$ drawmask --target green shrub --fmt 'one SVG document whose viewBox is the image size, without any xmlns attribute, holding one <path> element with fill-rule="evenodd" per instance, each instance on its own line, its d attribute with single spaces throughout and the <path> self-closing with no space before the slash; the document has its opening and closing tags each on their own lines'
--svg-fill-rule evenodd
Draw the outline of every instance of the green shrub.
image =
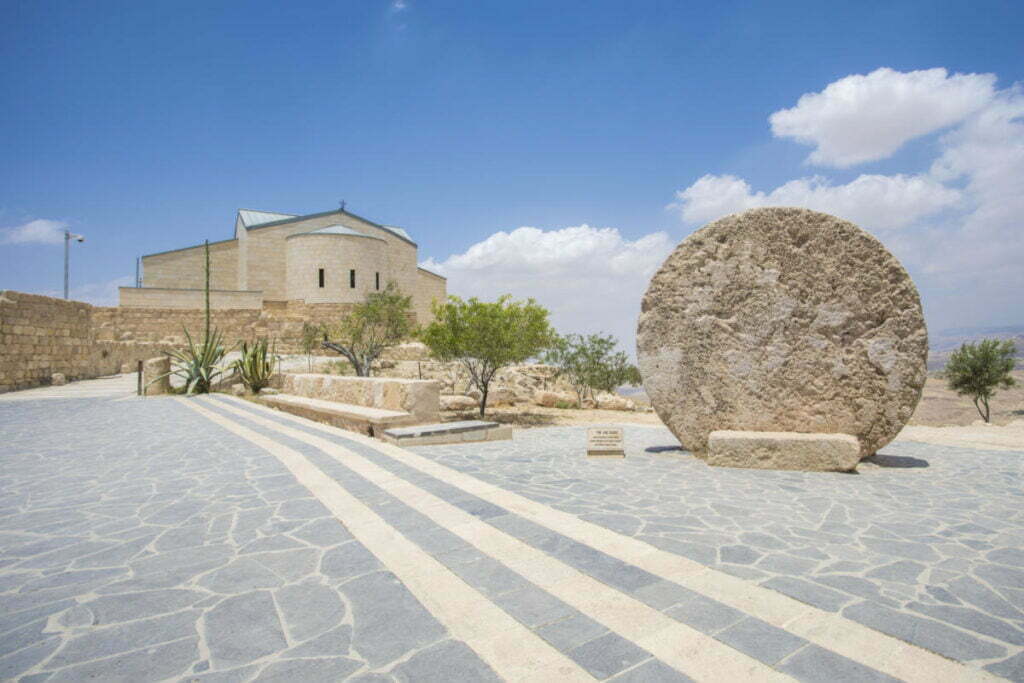
<svg viewBox="0 0 1024 683">
<path fill-rule="evenodd" d="M 568 401 L 560 400 L 556 401 L 554 407 L 560 409 L 571 409 L 576 407 L 576 405 Z"/>
<path fill-rule="evenodd" d="M 268 349 L 268 341 L 264 337 L 255 341 L 251 346 L 246 342 L 241 343 L 241 357 L 232 363 L 232 367 L 248 390 L 253 394 L 268 386 L 275 371 L 275 362 L 280 359 L 272 350 Z"/>
<path fill-rule="evenodd" d="M 1016 382 L 1010 374 L 1013 370 L 1016 347 L 1013 341 L 989 339 L 975 344 L 965 343 L 951 355 L 944 372 L 949 388 L 962 395 L 971 397 L 978 412 L 986 423 L 990 421 L 990 411 L 989 402 L 998 388 L 1011 388 Z"/>
</svg>

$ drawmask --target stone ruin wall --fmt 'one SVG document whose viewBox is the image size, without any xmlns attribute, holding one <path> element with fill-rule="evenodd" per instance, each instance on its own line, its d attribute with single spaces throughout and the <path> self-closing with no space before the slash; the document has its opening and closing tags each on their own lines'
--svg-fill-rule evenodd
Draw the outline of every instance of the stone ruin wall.
<svg viewBox="0 0 1024 683">
<path fill-rule="evenodd" d="M 100 307 L 80 302 L 5 290 L 0 293 L 0 393 L 50 384 L 51 374 L 62 373 L 70 381 L 118 373 L 123 365 L 158 356 L 185 344 L 184 327 L 195 337 L 204 327 L 204 312 L 200 310 Z M 294 302 L 268 303 L 262 310 L 211 310 L 211 323 L 223 333 L 227 345 L 264 336 L 277 342 L 277 352 L 299 353 L 303 322 L 334 322 L 351 309 L 351 304 L 305 304 Z"/>
</svg>

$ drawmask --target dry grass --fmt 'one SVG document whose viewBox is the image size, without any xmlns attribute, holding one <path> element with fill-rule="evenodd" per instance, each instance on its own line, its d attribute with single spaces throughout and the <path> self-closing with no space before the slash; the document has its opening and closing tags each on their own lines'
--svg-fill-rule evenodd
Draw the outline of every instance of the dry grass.
<svg viewBox="0 0 1024 683">
<path fill-rule="evenodd" d="M 489 408 L 484 419 L 524 427 L 562 426 L 613 423 L 660 425 L 661 421 L 654 412 L 635 412 L 547 408 L 523 404 Z M 931 376 L 927 379 L 921 400 L 909 424 L 921 426 L 969 426 L 980 418 L 970 398 L 958 396 L 947 388 L 945 380 L 937 376 Z M 1014 420 L 1024 420 L 1024 370 L 1013 373 L 1018 385 L 1013 388 L 998 392 L 991 402 L 992 424 L 1005 425 Z M 444 421 L 479 419 L 476 411 L 444 412 Z"/>
<path fill-rule="evenodd" d="M 960 426 L 969 425 L 981 419 L 970 397 L 960 396 L 947 388 L 945 380 L 937 376 L 928 376 L 921 400 L 909 424 L 927 426 Z M 998 391 L 990 402 L 991 412 L 991 423 L 999 425 L 1005 425 L 1014 420 L 1024 419 L 1024 371 L 1015 371 L 1013 375 L 1018 385 L 1010 389 Z"/>
</svg>

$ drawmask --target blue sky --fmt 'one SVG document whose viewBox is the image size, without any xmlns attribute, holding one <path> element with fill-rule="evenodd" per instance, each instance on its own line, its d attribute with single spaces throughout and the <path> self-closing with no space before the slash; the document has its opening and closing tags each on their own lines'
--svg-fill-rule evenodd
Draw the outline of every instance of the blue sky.
<svg viewBox="0 0 1024 683">
<path fill-rule="evenodd" d="M 931 327 L 1024 324 L 1024 223 L 1011 217 L 1024 215 L 1024 94 L 1024 10 L 1018 2 L 452 2 L 363 0 L 348 2 L 6 2 L 0 32 L 0 151 L 0 287 L 42 293 L 61 289 L 61 245 L 41 243 L 64 223 L 89 239 L 74 247 L 72 285 L 76 297 L 108 304 L 115 283 L 132 281 L 135 256 L 231 235 L 234 212 L 241 207 L 296 213 L 330 210 L 343 198 L 355 214 L 405 227 L 419 244 L 421 259 L 449 276 L 452 290 L 462 294 L 534 296 L 551 307 L 563 331 L 607 329 L 630 341 L 640 296 L 652 271 L 679 240 L 718 215 L 769 202 L 800 203 L 854 219 L 895 251 L 919 284 Z"/>
</svg>

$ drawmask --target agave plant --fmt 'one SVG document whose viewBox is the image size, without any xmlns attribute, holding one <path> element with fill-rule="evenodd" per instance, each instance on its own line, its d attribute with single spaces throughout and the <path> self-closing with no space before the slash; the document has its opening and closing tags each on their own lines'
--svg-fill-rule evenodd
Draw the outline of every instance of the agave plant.
<svg viewBox="0 0 1024 683">
<path fill-rule="evenodd" d="M 275 361 L 280 360 L 274 351 L 276 346 L 268 351 L 268 341 L 264 338 L 259 338 L 251 346 L 246 342 L 241 342 L 241 357 L 232 363 L 232 368 L 250 392 L 257 393 L 263 388 L 269 385 L 275 370 Z"/>
<path fill-rule="evenodd" d="M 190 395 L 196 393 L 209 393 L 211 387 L 225 371 L 220 365 L 228 351 L 223 344 L 223 336 L 214 328 L 199 345 L 193 341 L 187 329 L 183 329 L 188 343 L 184 349 L 169 352 L 173 367 L 172 371 L 164 376 L 172 375 L 182 378 L 185 382 L 186 393 Z"/>
</svg>

